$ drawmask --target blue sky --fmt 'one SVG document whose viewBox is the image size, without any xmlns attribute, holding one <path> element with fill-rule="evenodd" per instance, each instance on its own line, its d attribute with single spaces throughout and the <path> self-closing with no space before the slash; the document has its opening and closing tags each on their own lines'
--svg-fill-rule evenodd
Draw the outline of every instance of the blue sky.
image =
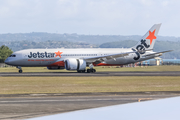
<svg viewBox="0 0 180 120">
<path fill-rule="evenodd" d="M 38 32 L 61 33 L 73 33 L 90 35 L 144 35 L 151 26 L 156 23 L 162 23 L 162 26 L 160 30 L 159 35 L 166 36 L 173 36 L 180 37 L 180 31 L 179 33 L 180 25 L 180 17 L 179 13 L 180 9 L 180 0 L 0 0 L 0 34 L 7 33 L 21 33 Z"/>
</svg>

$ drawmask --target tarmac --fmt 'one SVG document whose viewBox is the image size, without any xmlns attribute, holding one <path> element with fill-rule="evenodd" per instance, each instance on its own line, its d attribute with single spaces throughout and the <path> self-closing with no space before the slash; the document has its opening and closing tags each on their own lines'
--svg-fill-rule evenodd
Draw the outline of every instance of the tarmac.
<svg viewBox="0 0 180 120">
<path fill-rule="evenodd" d="M 141 102 L 149 100 L 153 100 L 172 97 L 179 96 L 180 92 L 176 91 L 174 92 L 149 92 L 127 93 L 83 93 L 71 94 L 73 93 L 67 94 L 35 94 L 13 95 L 0 95 L 0 119 L 2 120 L 6 120 L 23 119 L 32 118 L 41 116 L 57 114 L 72 111 L 85 109 L 101 107 L 113 105 L 124 104 L 136 102 Z"/>
<path fill-rule="evenodd" d="M 29 76 L 27 77 L 38 76 L 42 77 L 47 76 L 78 76 L 76 77 L 84 76 L 88 76 L 86 77 L 91 76 L 180 76 L 180 71 L 168 71 L 156 72 L 158 71 L 154 72 L 145 72 L 139 71 L 141 72 L 103 72 L 89 73 L 85 73 L 69 72 L 33 72 L 35 73 L 31 72 L 18 73 L 14 72 L 5 72 L 0 73 L 0 77 L 5 77 L 9 76 L 14 77 L 22 77 L 20 76 L 24 77 Z"/>
<path fill-rule="evenodd" d="M 0 94 L 0 120 L 4 120 L 25 119 L 30 118 L 42 116 L 49 115 L 57 114 L 71 111 L 87 109 L 92 108 L 103 107 L 113 105 L 125 104 L 130 103 L 137 102 L 141 102 L 149 100 L 153 100 L 172 97 L 179 96 L 180 96 L 180 92 L 178 91 L 167 91 L 165 92 L 120 92 L 98 93 L 68 93 L 34 94 L 7 94 L 9 95 Z M 105 72 L 87 73 L 65 72 L 53 72 L 41 73 L 43 72 L 35 73 L 30 72 L 18 73 L 19 72 L 0 73 L 0 77 L 8 77 L 6 76 L 13 77 L 33 77 L 37 76 L 41 77 L 52 76 L 72 76 L 81 77 L 85 76 L 90 77 L 94 76 L 98 77 L 105 76 L 180 76 L 180 71 L 174 71 L 168 72 L 170 71 L 162 72 L 144 72 L 140 71 L 142 72 Z"/>
</svg>

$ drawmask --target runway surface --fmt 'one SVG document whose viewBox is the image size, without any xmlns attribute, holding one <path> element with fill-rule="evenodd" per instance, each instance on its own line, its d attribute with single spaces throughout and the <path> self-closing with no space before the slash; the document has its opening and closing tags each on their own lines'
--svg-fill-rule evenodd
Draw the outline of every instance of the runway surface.
<svg viewBox="0 0 180 120">
<path fill-rule="evenodd" d="M 180 71 L 172 71 L 156 72 L 145 72 L 139 71 L 141 72 L 104 72 L 88 73 L 84 73 L 68 72 L 35 72 L 37 73 L 28 72 L 20 73 L 16 72 L 18 73 L 12 72 L 0 73 L 0 75 L 1 77 L 6 76 L 15 76 L 13 77 L 18 76 L 42 76 L 40 77 L 47 76 L 79 76 L 77 77 L 82 76 L 180 76 Z"/>
<path fill-rule="evenodd" d="M 100 95 L 95 95 L 97 94 L 91 95 L 81 95 L 53 96 L 41 96 L 41 94 L 31 95 L 24 97 L 20 96 L 12 97 L 0 97 L 0 119 L 2 120 L 9 119 L 7 120 L 14 119 L 23 119 L 35 117 L 48 115 L 66 112 L 71 111 L 80 110 L 84 109 L 100 107 L 114 105 L 121 104 L 125 104 L 135 102 L 142 102 L 148 100 L 152 100 L 164 98 L 172 97 L 180 95 L 180 94 L 175 93 L 145 94 L 130 94 L 126 95 L 124 92 L 124 95 L 110 94 L 104 95 L 106 94 Z"/>
</svg>

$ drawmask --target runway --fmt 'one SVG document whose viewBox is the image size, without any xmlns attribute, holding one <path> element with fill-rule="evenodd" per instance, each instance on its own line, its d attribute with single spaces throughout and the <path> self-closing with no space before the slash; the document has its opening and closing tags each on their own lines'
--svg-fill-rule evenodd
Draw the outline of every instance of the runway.
<svg viewBox="0 0 180 120">
<path fill-rule="evenodd" d="M 126 93 L 128 92 L 122 93 L 112 93 L 114 92 L 108 93 L 74 93 L 44 94 L 37 94 L 5 95 L 0 95 L 0 119 L 4 120 L 8 119 L 9 120 L 19 119 L 23 119 L 42 116 L 55 114 L 72 111 L 85 109 L 101 107 L 120 104 L 125 104 L 135 102 L 139 102 L 158 99 L 171 97 L 178 96 L 180 95 L 180 92 L 176 91 L 172 92 L 140 92 Z M 164 72 L 145 72 L 139 71 L 141 72 L 105 72 L 87 73 L 65 72 L 38 72 L 34 73 L 30 72 L 19 73 L 13 72 L 0 73 L 0 77 L 33 77 L 60 76 L 66 76 L 85 77 L 89 77 L 96 76 L 94 77 L 113 76 L 180 76 L 180 71 Z"/>
<path fill-rule="evenodd" d="M 68 72 L 33 72 L 35 73 L 31 72 L 18 73 L 14 72 L 8 72 L 0 73 L 0 77 L 7 76 L 15 77 L 22 76 L 22 77 L 25 76 L 38 76 L 42 77 L 47 76 L 78 76 L 76 77 L 84 76 L 88 76 L 86 77 L 91 76 L 180 76 L 180 71 L 170 71 L 154 72 L 144 72 L 141 71 L 137 72 L 104 72 L 88 73 L 84 73 Z"/>
<path fill-rule="evenodd" d="M 152 100 L 164 98 L 172 97 L 180 95 L 180 94 L 175 93 L 171 93 L 167 92 L 169 93 L 155 93 L 157 94 L 151 93 L 146 93 L 142 94 L 140 93 L 130 94 L 122 93 L 125 95 L 117 94 L 109 93 L 107 94 L 105 93 L 101 95 L 100 94 L 82 95 L 78 94 L 70 95 L 67 94 L 66 96 L 56 95 L 51 96 L 43 94 L 45 96 L 42 96 L 42 94 L 31 95 L 31 94 L 24 96 L 17 95 L 13 97 L 0 97 L 0 119 L 2 120 L 9 119 L 7 120 L 14 119 L 23 119 L 42 116 L 49 115 L 66 112 L 85 109 L 92 108 L 121 104 L 125 104 L 135 102 L 140 102 L 148 100 Z"/>
</svg>

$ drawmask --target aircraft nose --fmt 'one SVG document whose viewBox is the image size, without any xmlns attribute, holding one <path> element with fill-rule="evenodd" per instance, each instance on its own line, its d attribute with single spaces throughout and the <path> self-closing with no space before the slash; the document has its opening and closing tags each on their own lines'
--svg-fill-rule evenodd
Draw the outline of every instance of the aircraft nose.
<svg viewBox="0 0 180 120">
<path fill-rule="evenodd" d="M 7 58 L 5 61 L 5 64 L 8 64 L 9 62 L 9 60 Z"/>
</svg>

